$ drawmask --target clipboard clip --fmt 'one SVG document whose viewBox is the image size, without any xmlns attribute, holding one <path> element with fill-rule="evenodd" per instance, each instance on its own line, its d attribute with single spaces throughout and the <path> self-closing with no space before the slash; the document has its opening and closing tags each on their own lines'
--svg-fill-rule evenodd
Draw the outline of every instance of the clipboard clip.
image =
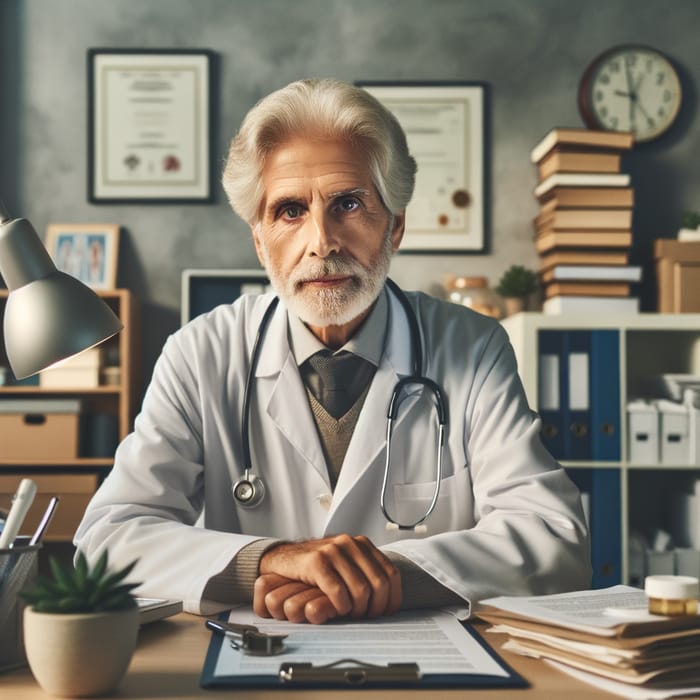
<svg viewBox="0 0 700 700">
<path fill-rule="evenodd" d="M 234 636 L 230 643 L 237 649 L 242 649 L 246 654 L 262 656 L 276 655 L 285 651 L 284 639 L 288 636 L 262 633 L 255 626 L 219 621 L 210 619 L 205 622 L 206 627 L 214 631 Z"/>
<path fill-rule="evenodd" d="M 422 676 L 417 663 L 390 663 L 384 666 L 362 662 L 354 659 L 342 659 L 325 665 L 314 666 L 310 663 L 301 663 L 285 662 L 280 665 L 279 674 L 280 681 L 285 684 L 304 683 L 321 683 L 328 682 L 339 683 L 351 686 L 359 686 L 369 683 L 418 682 Z"/>
</svg>

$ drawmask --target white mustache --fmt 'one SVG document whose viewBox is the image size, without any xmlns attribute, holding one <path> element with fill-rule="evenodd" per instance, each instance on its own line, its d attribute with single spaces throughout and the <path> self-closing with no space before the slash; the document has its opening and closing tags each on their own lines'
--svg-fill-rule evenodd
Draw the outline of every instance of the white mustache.
<svg viewBox="0 0 700 700">
<path fill-rule="evenodd" d="M 308 261 L 297 267 L 291 277 L 291 282 L 295 285 L 323 277 L 334 275 L 351 275 L 356 276 L 364 272 L 364 268 L 356 261 L 342 256 L 330 257 L 320 261 Z"/>
</svg>

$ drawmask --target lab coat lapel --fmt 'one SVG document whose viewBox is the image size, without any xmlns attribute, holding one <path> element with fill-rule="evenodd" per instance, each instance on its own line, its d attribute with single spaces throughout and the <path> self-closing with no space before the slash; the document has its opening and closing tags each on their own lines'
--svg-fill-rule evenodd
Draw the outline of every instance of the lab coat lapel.
<svg viewBox="0 0 700 700">
<path fill-rule="evenodd" d="M 288 341 L 287 312 L 281 303 L 270 321 L 256 371 L 256 381 L 255 390 L 258 400 L 283 436 L 306 462 L 310 463 L 330 489 L 325 458 L 311 412 L 307 395 Z"/>
<path fill-rule="evenodd" d="M 335 490 L 326 526 L 326 532 L 333 532 L 334 521 L 342 517 L 343 505 L 351 494 L 354 487 L 370 467 L 383 471 L 386 443 L 387 411 L 394 387 L 400 378 L 411 374 L 411 337 L 405 313 L 399 302 L 390 294 L 390 306 L 389 325 L 384 353 L 367 395 L 346 454 Z M 403 422 L 411 411 L 421 393 L 420 389 L 410 391 L 402 403 L 400 412 L 395 424 L 395 428 Z M 358 507 L 356 503 L 349 499 L 348 508 Z"/>
</svg>

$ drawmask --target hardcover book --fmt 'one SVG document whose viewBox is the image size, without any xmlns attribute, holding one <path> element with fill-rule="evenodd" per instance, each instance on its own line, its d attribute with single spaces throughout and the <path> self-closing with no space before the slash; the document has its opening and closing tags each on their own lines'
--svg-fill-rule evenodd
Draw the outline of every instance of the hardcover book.
<svg viewBox="0 0 700 700">
<path fill-rule="evenodd" d="M 629 248 L 632 243 L 632 231 L 568 231 L 564 232 L 548 231 L 537 234 L 535 238 L 535 246 L 538 253 L 543 253 L 560 248 L 593 248 L 597 249 L 606 248 Z"/>
<path fill-rule="evenodd" d="M 568 208 L 594 208 L 598 209 L 611 208 L 632 208 L 634 204 L 634 190 L 630 187 L 598 187 L 556 186 L 541 195 L 541 211 Z"/>
<path fill-rule="evenodd" d="M 544 137 L 531 151 L 531 161 L 536 164 L 555 147 L 568 146 L 596 149 L 629 150 L 634 144 L 634 136 L 629 132 L 606 131 L 577 128 L 560 127 L 551 129 Z"/>
<path fill-rule="evenodd" d="M 577 230 L 594 229 L 611 230 L 615 229 L 630 230 L 632 226 L 632 209 L 556 209 L 552 211 L 543 211 L 535 220 L 535 225 L 540 230 Z"/>
<path fill-rule="evenodd" d="M 539 177 L 541 181 L 556 173 L 611 173 L 616 174 L 620 173 L 621 158 L 618 153 L 607 153 L 572 151 L 566 151 L 555 149 L 542 159 L 538 166 Z"/>
</svg>

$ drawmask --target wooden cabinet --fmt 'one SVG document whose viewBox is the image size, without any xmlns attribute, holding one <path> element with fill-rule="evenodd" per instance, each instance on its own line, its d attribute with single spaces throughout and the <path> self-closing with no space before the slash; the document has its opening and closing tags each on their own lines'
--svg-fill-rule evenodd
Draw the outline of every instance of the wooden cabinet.
<svg viewBox="0 0 700 700">
<path fill-rule="evenodd" d="M 101 345 L 105 365 L 109 370 L 101 373 L 100 385 L 88 388 L 48 388 L 39 384 L 37 377 L 17 383 L 8 371 L 5 384 L 0 387 L 0 401 L 24 399 L 34 402 L 64 400 L 68 403 L 79 401 L 79 436 L 76 456 L 53 456 L 50 444 L 51 432 L 36 431 L 36 440 L 44 442 L 41 450 L 28 448 L 28 455 L 23 457 L 14 443 L 11 456 L 0 439 L 0 509 L 8 509 L 13 492 L 22 477 L 29 476 L 37 481 L 38 495 L 32 510 L 28 516 L 22 534 L 30 534 L 50 495 L 58 495 L 61 499 L 54 521 L 46 534 L 46 541 L 70 541 L 91 495 L 113 464 L 113 453 L 117 443 L 131 431 L 140 395 L 140 310 L 136 299 L 128 289 L 97 292 L 123 322 L 124 330 Z M 8 291 L 0 289 L 0 311 L 4 311 Z M 8 366 L 3 341 L 0 351 L 0 365 Z M 40 459 L 29 455 L 41 453 Z"/>
<path fill-rule="evenodd" d="M 558 315 L 521 313 L 502 321 L 515 350 L 519 371 L 531 408 L 538 411 L 543 421 L 543 439 L 583 492 L 590 496 L 592 551 L 595 581 L 605 586 L 620 582 L 640 585 L 641 572 L 639 557 L 650 559 L 638 547 L 653 547 L 655 535 L 673 531 L 674 509 L 678 493 L 692 492 L 696 481 L 700 480 L 700 465 L 687 458 L 672 462 L 658 458 L 637 463 L 631 459 L 627 404 L 633 400 L 650 401 L 663 397 L 662 375 L 700 376 L 700 314 Z M 547 373 L 561 382 L 563 391 L 552 390 L 552 382 L 544 380 Z M 562 339 L 570 343 L 557 360 L 556 342 Z"/>
</svg>

